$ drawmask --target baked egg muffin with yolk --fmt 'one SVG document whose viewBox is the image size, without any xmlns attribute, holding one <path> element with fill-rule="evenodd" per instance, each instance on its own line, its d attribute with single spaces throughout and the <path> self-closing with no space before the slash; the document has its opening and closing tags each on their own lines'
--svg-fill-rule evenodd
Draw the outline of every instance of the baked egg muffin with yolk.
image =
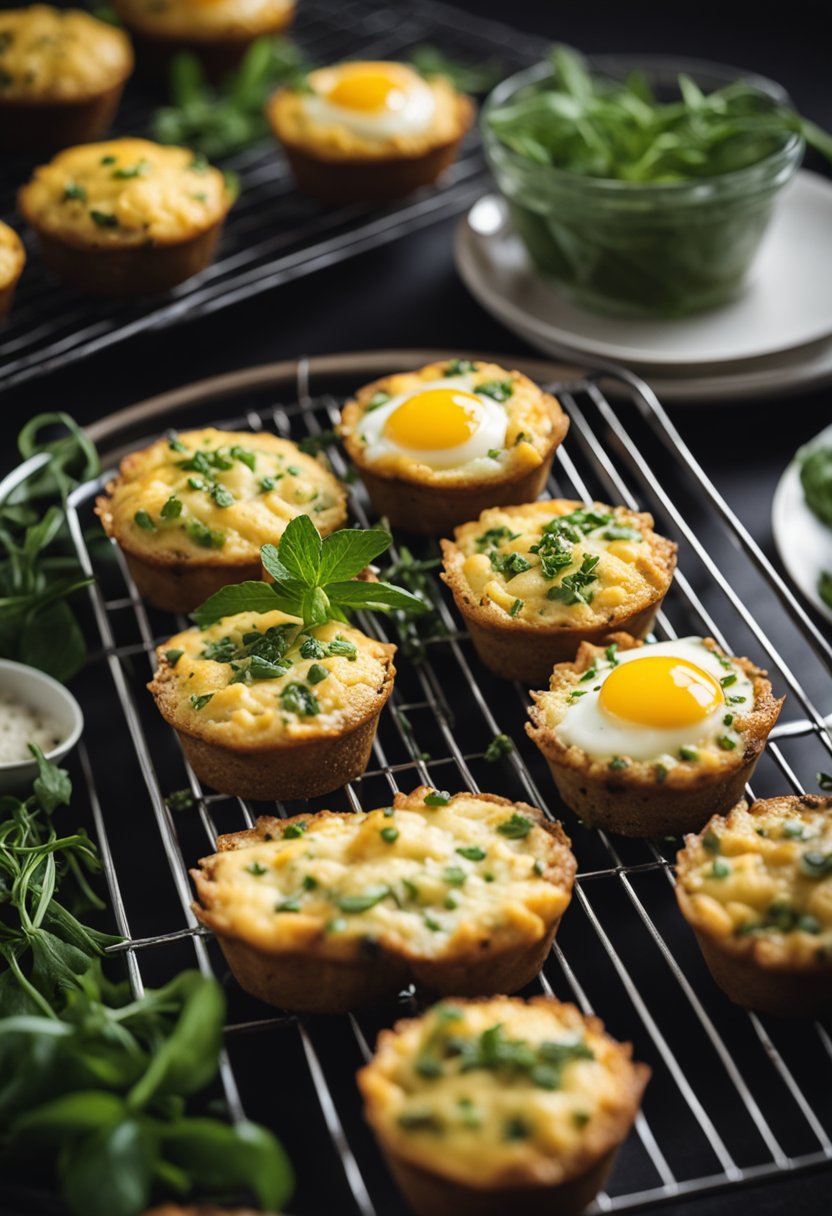
<svg viewBox="0 0 832 1216">
<path fill-rule="evenodd" d="M 625 634 L 613 635 L 605 648 L 583 643 L 574 662 L 555 666 L 548 691 L 534 694 L 527 731 L 545 756 L 562 799 L 588 824 L 629 835 L 656 836 L 698 830 L 712 813 L 723 813 L 735 804 L 751 774 L 783 702 L 774 700 L 766 674 L 745 659 L 725 655 L 712 640 L 690 637 L 644 646 Z"/>
<path fill-rule="evenodd" d="M 461 140 L 473 121 L 473 104 L 444 77 L 426 79 L 408 64 L 383 61 L 356 61 L 310 71 L 304 89 L 280 88 L 267 105 L 267 118 L 283 146 L 302 190 L 315 196 L 335 201 L 397 197 L 434 181 L 456 155 Z"/>
<path fill-rule="evenodd" d="M 377 512 L 405 530 L 436 534 L 497 503 L 515 503 L 536 498 L 548 475 L 555 450 L 568 430 L 568 420 L 557 401 L 520 373 L 484 362 L 457 359 L 386 377 L 362 388 L 344 407 L 339 431 Z"/>
</svg>

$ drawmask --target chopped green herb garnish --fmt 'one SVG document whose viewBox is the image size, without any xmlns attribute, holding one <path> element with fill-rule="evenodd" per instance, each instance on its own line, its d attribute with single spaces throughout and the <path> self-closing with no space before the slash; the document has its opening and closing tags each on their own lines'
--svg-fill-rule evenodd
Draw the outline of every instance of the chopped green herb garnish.
<svg viewBox="0 0 832 1216">
<path fill-rule="evenodd" d="M 689 761 L 697 761 L 699 758 L 699 754 L 696 748 L 688 746 L 684 746 L 679 749 L 679 755 L 682 760 Z"/>
<path fill-rule="evenodd" d="M 385 827 L 380 830 L 379 834 L 381 838 L 385 843 L 392 844 L 399 838 L 399 830 L 394 827 Z"/>
<path fill-rule="evenodd" d="M 210 701 L 214 695 L 212 692 L 207 694 L 197 695 L 195 694 L 190 696 L 190 703 L 196 711 L 202 710 Z"/>
<path fill-rule="evenodd" d="M 391 400 L 391 394 L 379 389 L 370 399 L 365 407 L 365 413 L 371 412 L 386 404 Z"/>
<path fill-rule="evenodd" d="M 103 212 L 95 209 L 90 209 L 90 217 L 97 226 L 103 228 L 117 228 L 119 222 L 116 214 Z"/>
<path fill-rule="evenodd" d="M 306 831 L 308 827 L 308 821 L 301 820 L 287 824 L 282 834 L 284 839 L 291 839 L 300 838 Z"/>
<path fill-rule="evenodd" d="M 719 854 L 721 847 L 720 839 L 713 830 L 709 828 L 705 833 L 702 839 L 703 846 L 707 852 L 714 854 Z"/>
<path fill-rule="evenodd" d="M 306 685 L 293 680 L 281 690 L 280 697 L 283 709 L 287 712 L 296 714 L 303 717 L 309 717 L 317 715 L 320 711 L 320 705 L 312 692 Z"/>
<path fill-rule="evenodd" d="M 87 191 L 84 187 L 76 183 L 70 183 L 65 187 L 63 195 L 64 201 L 78 201 L 83 202 L 87 201 L 88 196 Z"/>
<path fill-rule="evenodd" d="M 453 359 L 447 364 L 444 374 L 449 377 L 471 374 L 476 372 L 478 368 L 478 364 L 469 360 L 461 359 Z"/>
<path fill-rule="evenodd" d="M 479 384 L 474 387 L 474 392 L 487 395 L 499 403 L 503 403 L 509 400 L 514 394 L 514 389 L 513 382 L 510 380 L 493 380 L 484 382 Z"/>
<path fill-rule="evenodd" d="M 448 791 L 441 791 L 435 790 L 424 796 L 424 805 L 435 807 L 448 805 L 451 797 Z"/>
<path fill-rule="evenodd" d="M 181 649 L 172 648 L 165 651 L 165 657 L 170 666 L 175 667 L 181 657 L 185 652 Z"/>
<path fill-rule="evenodd" d="M 315 685 L 324 680 L 329 674 L 328 670 L 319 663 L 313 663 L 310 667 L 307 673 L 307 679 L 310 684 Z"/>
<path fill-rule="evenodd" d="M 463 886 L 467 878 L 467 873 L 460 867 L 456 866 L 446 867 L 443 871 L 443 878 L 445 882 L 452 886 Z"/>
<path fill-rule="evenodd" d="M 719 682 L 723 688 L 729 687 L 738 681 L 735 673 L 732 673 L 721 678 Z"/>
<path fill-rule="evenodd" d="M 150 163 L 145 158 L 140 158 L 134 165 L 121 167 L 114 169 L 111 175 L 113 179 L 131 179 L 144 176 L 149 172 L 152 167 Z"/>
<path fill-rule="evenodd" d="M 139 528 L 148 531 L 156 531 L 156 525 L 148 512 L 144 509 L 138 509 L 134 515 L 134 521 Z"/>
<path fill-rule="evenodd" d="M 160 510 L 160 514 L 163 519 L 176 519 L 181 515 L 183 507 L 182 501 L 172 494 L 167 500 Z"/>
<path fill-rule="evenodd" d="M 515 811 L 508 819 L 499 824 L 496 830 L 502 835 L 510 839 L 522 839 L 526 837 L 534 826 L 533 822 L 526 816 Z"/>
<path fill-rule="evenodd" d="M 248 873 L 256 877 L 264 876 L 268 872 L 268 868 L 255 860 L 245 867 Z"/>
<path fill-rule="evenodd" d="M 728 751 L 733 750 L 737 747 L 737 741 L 729 736 L 725 735 L 717 738 L 717 743 L 720 749 Z"/>
<path fill-rule="evenodd" d="M 200 521 L 195 519 L 188 519 L 184 526 L 186 534 L 191 541 L 199 547 L 210 549 L 222 549 L 225 543 L 226 535 L 224 531 L 211 528 Z"/>
<path fill-rule="evenodd" d="M 518 598 L 513 601 L 508 613 L 512 617 L 516 617 L 522 609 L 524 604 L 523 600 Z"/>
<path fill-rule="evenodd" d="M 510 754 L 513 750 L 514 745 L 510 737 L 503 733 L 497 733 L 493 738 L 485 750 L 483 758 L 489 762 L 495 762 L 504 756 Z"/>
<path fill-rule="evenodd" d="M 339 909 L 344 913 L 358 914 L 368 910 L 375 906 L 391 894 L 390 886 L 373 888 L 361 894 L 336 895 L 335 901 Z"/>
<path fill-rule="evenodd" d="M 731 871 L 730 863 L 721 858 L 717 857 L 713 862 L 710 872 L 708 876 L 719 879 L 723 879 L 730 875 Z"/>
<path fill-rule="evenodd" d="M 305 890 L 316 890 L 319 884 L 317 880 L 312 874 L 306 874 L 302 881 L 302 885 Z"/>
<path fill-rule="evenodd" d="M 824 878 L 832 873 L 832 853 L 823 853 L 813 850 L 802 855 L 799 862 L 801 872 L 808 877 L 816 879 Z"/>
<path fill-rule="evenodd" d="M 634 528 L 623 525 L 614 525 L 608 526 L 602 534 L 602 538 L 607 541 L 626 540 L 632 540 L 641 541 L 643 537 L 642 533 Z"/>
<path fill-rule="evenodd" d="M 590 589 L 597 580 L 598 576 L 594 572 L 601 558 L 585 553 L 580 570 L 570 575 L 564 575 L 560 583 L 550 588 L 547 597 L 552 600 L 557 600 L 570 604 L 581 603 L 590 604 L 595 591 Z"/>
<path fill-rule="evenodd" d="M 611 759 L 608 765 L 608 769 L 615 771 L 624 769 L 629 767 L 630 761 L 625 758 L 616 756 Z"/>
<path fill-rule="evenodd" d="M 466 859 L 475 862 L 484 860 L 487 855 L 486 851 L 479 846 L 463 846 L 455 848 L 455 852 Z"/>
</svg>

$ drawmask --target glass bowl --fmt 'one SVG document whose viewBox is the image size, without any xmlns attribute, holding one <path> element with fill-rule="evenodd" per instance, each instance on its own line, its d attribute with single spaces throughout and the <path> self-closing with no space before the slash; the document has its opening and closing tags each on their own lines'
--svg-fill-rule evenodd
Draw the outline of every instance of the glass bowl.
<svg viewBox="0 0 832 1216">
<path fill-rule="evenodd" d="M 682 182 L 645 184 L 583 175 L 536 162 L 500 142 L 488 120 L 495 109 L 550 82 L 552 67 L 544 62 L 504 80 L 490 95 L 481 112 L 485 152 L 498 186 L 508 203 L 513 223 L 536 266 L 579 303 L 596 311 L 636 316 L 677 317 L 715 307 L 736 295 L 743 286 L 770 220 L 776 197 L 797 170 L 804 152 L 803 136 L 791 132 L 774 152 L 754 164 L 732 172 Z M 727 66 L 690 60 L 649 57 L 598 56 L 586 60 L 590 72 L 622 80 L 633 70 L 641 71 L 659 97 L 678 96 L 677 75 L 685 72 L 707 93 L 742 78 L 777 103 L 789 103 L 784 89 L 768 79 Z"/>
</svg>

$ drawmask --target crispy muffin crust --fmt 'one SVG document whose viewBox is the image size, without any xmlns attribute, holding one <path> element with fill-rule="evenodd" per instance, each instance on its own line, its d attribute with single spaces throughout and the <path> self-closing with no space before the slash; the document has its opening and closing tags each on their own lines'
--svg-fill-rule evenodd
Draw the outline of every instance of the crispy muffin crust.
<svg viewBox="0 0 832 1216">
<path fill-rule="evenodd" d="M 7 316 L 11 308 L 16 287 L 25 266 L 26 256 L 24 247 L 16 232 L 0 220 L 0 322 Z"/>
<path fill-rule="evenodd" d="M 45 5 L 0 12 L 0 148 L 29 150 L 60 147 L 99 138 L 109 127 L 120 100 L 124 85 L 133 68 L 133 52 L 126 34 L 78 9 L 64 10 Z"/>
<path fill-rule="evenodd" d="M 574 1007 L 543 996 L 524 1002 L 517 998 L 499 997 L 483 1001 L 450 1000 L 417 1019 L 402 1020 L 380 1034 L 374 1057 L 356 1078 L 365 1101 L 365 1115 L 405 1196 L 417 1216 L 502 1215 L 510 1211 L 578 1213 L 602 1187 L 616 1151 L 633 1124 L 650 1069 L 631 1060 L 631 1048 L 610 1038 L 597 1018 L 586 1018 Z M 483 1034 L 493 1035 L 499 1026 L 505 1038 L 535 1051 L 541 1043 L 579 1045 L 579 1051 L 542 1087 L 527 1067 L 514 1070 L 475 1066 L 459 1072 L 458 1055 L 443 1056 L 443 1043 L 450 1037 L 475 1049 Z M 423 1061 L 435 1062 L 429 1072 Z"/>
<path fill-rule="evenodd" d="M 329 535 L 346 521 L 346 492 L 322 460 L 303 453 L 293 442 L 268 433 L 228 432 L 205 428 L 165 437 L 146 448 L 129 454 L 95 506 L 107 535 L 118 542 L 142 597 L 159 609 L 188 613 L 225 584 L 261 578 L 260 546 L 278 541 L 289 521 L 297 515 L 310 512 L 322 536 Z M 166 518 L 164 514 L 172 497 L 182 506 L 178 514 Z M 223 489 L 234 499 L 222 507 L 216 501 L 224 502 Z M 210 465 L 218 459 L 224 467 Z"/>
<path fill-rule="evenodd" d="M 359 775 L 366 767 L 381 709 L 393 688 L 395 646 L 377 642 L 351 627 L 334 622 L 301 632 L 300 621 L 279 611 L 260 614 L 249 612 L 227 617 L 206 629 L 191 628 L 173 637 L 157 649 L 158 667 L 149 688 L 163 717 L 177 732 L 187 757 L 201 779 L 223 793 L 258 799 L 306 798 L 326 793 Z M 300 648 L 312 638 L 318 657 L 305 657 Z"/>
<path fill-rule="evenodd" d="M 214 252 L 225 217 L 234 200 L 221 173 L 183 148 L 167 147 L 139 139 L 120 139 L 68 148 L 39 168 L 18 194 L 19 210 L 38 237 L 44 262 L 53 274 L 92 294 L 127 295 L 165 291 L 205 268 Z"/>
<path fill-rule="evenodd" d="M 262 36 L 279 34 L 291 24 L 296 7 L 294 0 L 216 0 L 208 4 L 195 0 L 171 0 L 163 5 L 151 0 L 114 0 L 114 6 L 133 38 L 140 68 L 143 72 L 161 76 L 166 72 L 173 57 L 185 50 L 197 54 L 210 79 L 217 80 L 237 65 L 254 39 Z"/>
<path fill-rule="evenodd" d="M 362 422 L 375 397 L 382 393 L 392 398 L 418 393 L 425 385 L 449 377 L 449 363 L 433 363 L 413 372 L 398 373 L 375 381 L 361 388 L 343 409 L 339 430 L 347 451 L 358 470 L 377 513 L 404 530 L 425 534 L 444 533 L 498 503 L 509 504 L 533 501 L 545 486 L 555 451 L 565 436 L 570 422 L 557 401 L 518 371 L 509 371 L 494 364 L 475 362 L 469 377 L 460 387 L 475 392 L 478 385 L 496 381 L 511 382 L 511 396 L 501 403 L 506 413 L 506 445 L 487 472 L 462 467 L 437 469 L 396 452 L 369 462 L 361 436 Z"/>
<path fill-rule="evenodd" d="M 819 1017 L 832 1013 L 832 798 L 791 795 L 748 803 L 741 800 L 724 819 L 715 815 L 698 835 L 688 835 L 677 857 L 677 897 L 681 911 L 693 929 L 714 980 L 734 1003 L 780 1016 Z"/>
<path fill-rule="evenodd" d="M 653 516 L 599 503 L 586 504 L 560 498 L 489 510 L 455 530 L 455 540 L 441 540 L 444 569 L 441 578 L 451 589 L 481 661 L 497 675 L 538 685 L 547 681 L 554 664 L 573 658 L 581 641 L 598 643 L 609 633 L 622 628 L 637 638 L 648 633 L 673 578 L 677 545 L 653 532 Z M 572 560 L 551 577 L 546 576 L 540 556 L 530 551 L 544 541 L 545 527 L 560 517 L 578 518 L 587 508 L 605 523 L 589 529 L 592 519 L 584 516 L 588 530 L 570 528 L 574 541 L 554 539 L 554 544 L 572 551 Z M 549 598 L 549 592 L 581 567 L 584 557 L 600 557 L 594 571 L 598 581 L 590 603 Z M 514 553 L 519 555 L 519 573 L 504 565 Z"/>
<path fill-rule="evenodd" d="M 732 728 L 739 742 L 732 750 L 702 749 L 696 760 L 677 759 L 670 765 L 629 759 L 625 766 L 610 768 L 609 757 L 595 758 L 578 746 L 566 746 L 556 732 L 569 703 L 569 694 L 582 682 L 582 676 L 604 661 L 606 648 L 583 642 L 573 663 L 557 664 L 551 675 L 549 692 L 533 692 L 526 732 L 545 756 L 561 799 L 588 825 L 630 836 L 660 836 L 698 830 L 714 812 L 723 814 L 740 799 L 782 706 L 783 699 L 775 699 L 765 672 L 745 658 L 731 657 L 727 660 L 752 682 L 754 702 L 752 710 L 735 710 Z M 604 640 L 625 652 L 644 643 L 620 632 Z M 715 654 L 724 655 L 713 639 L 703 639 L 705 646 Z"/>
<path fill-rule="evenodd" d="M 282 145 L 302 192 L 325 201 L 342 202 L 396 198 L 435 181 L 456 156 L 462 140 L 474 121 L 474 103 L 443 77 L 425 81 L 406 64 L 384 64 L 402 75 L 404 84 L 409 77 L 431 91 L 434 111 L 429 126 L 420 132 L 372 136 L 358 134 L 343 123 L 317 120 L 309 111 L 307 92 L 285 88 L 278 89 L 266 105 L 266 116 L 274 134 Z M 325 68 L 309 74 L 310 87 L 325 96 L 325 87 L 337 68 Z"/>
<path fill-rule="evenodd" d="M 48 5 L 36 4 L 28 7 L 0 12 L 0 114 L 3 126 L 11 120 L 10 105 L 81 104 L 122 85 L 133 69 L 133 56 L 129 40 L 123 32 L 79 9 L 58 9 Z"/>
<path fill-rule="evenodd" d="M 491 795 L 439 794 L 422 785 L 409 795 L 397 794 L 391 806 L 370 812 L 322 813 L 288 819 L 260 818 L 255 829 L 220 837 L 218 854 L 202 860 L 193 875 L 200 902 L 194 906 L 199 919 L 216 933 L 234 974 L 247 991 L 280 1007 L 317 1012 L 341 1012 L 391 999 L 411 981 L 433 991 L 475 994 L 521 988 L 542 966 L 571 893 L 576 864 L 561 826 L 546 819 L 538 809 Z M 439 798 L 442 805 L 430 805 L 424 799 Z"/>
</svg>

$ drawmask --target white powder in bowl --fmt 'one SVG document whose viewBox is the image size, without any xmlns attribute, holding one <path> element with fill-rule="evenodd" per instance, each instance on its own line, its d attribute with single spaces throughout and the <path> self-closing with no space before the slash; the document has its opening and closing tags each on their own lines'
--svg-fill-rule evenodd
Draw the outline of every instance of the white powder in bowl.
<svg viewBox="0 0 832 1216">
<path fill-rule="evenodd" d="M 36 744 L 45 753 L 51 751 L 60 741 L 52 723 L 7 693 L 0 692 L 0 764 L 11 764 L 32 759 L 28 746 L 30 742 Z"/>
</svg>

